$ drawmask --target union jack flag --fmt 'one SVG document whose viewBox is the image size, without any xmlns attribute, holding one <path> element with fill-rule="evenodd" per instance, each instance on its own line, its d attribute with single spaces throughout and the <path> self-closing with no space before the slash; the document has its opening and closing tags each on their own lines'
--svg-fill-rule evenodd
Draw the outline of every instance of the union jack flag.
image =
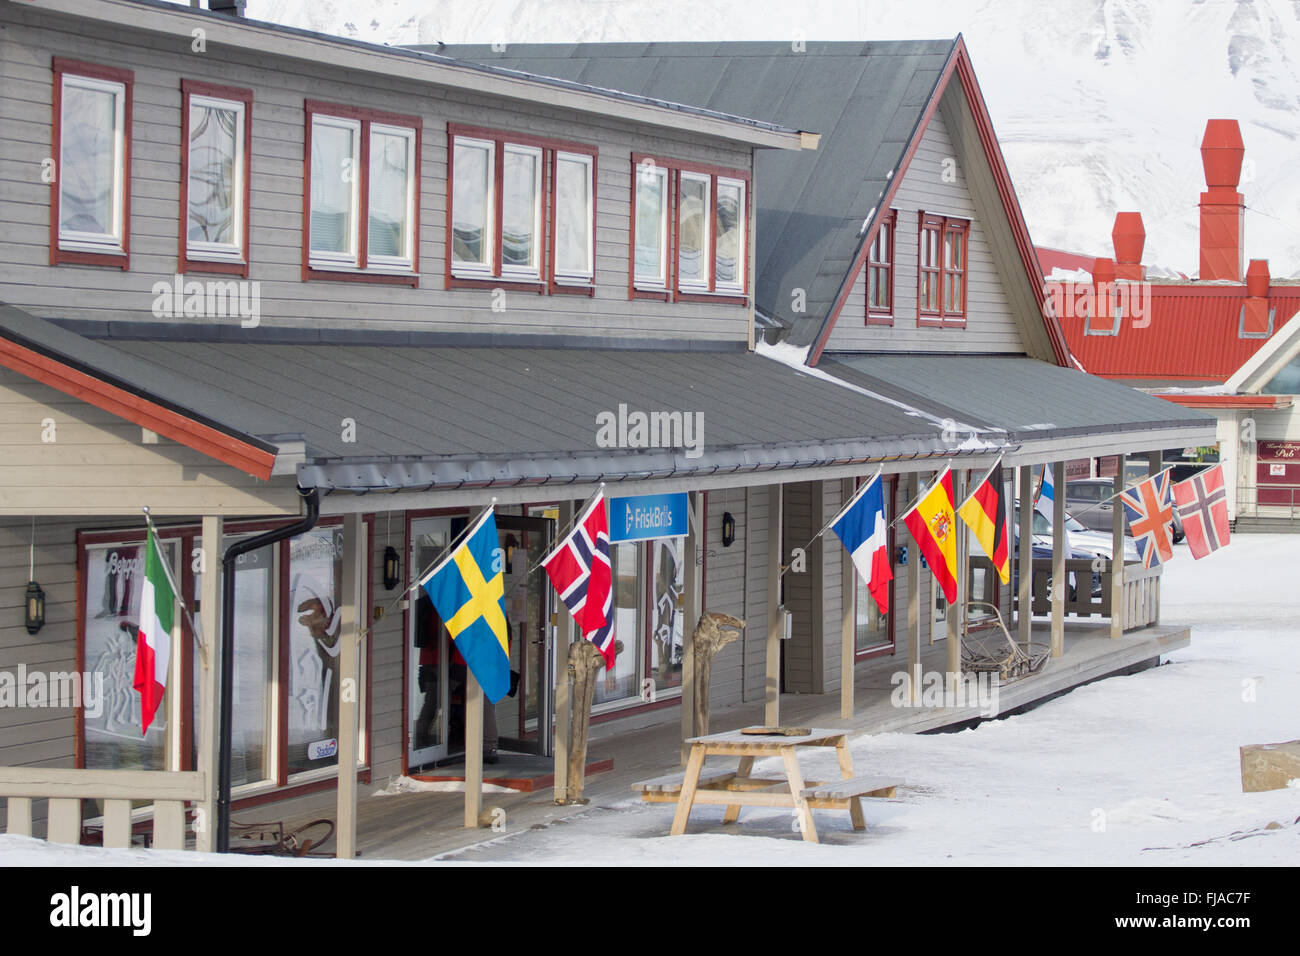
<svg viewBox="0 0 1300 956">
<path fill-rule="evenodd" d="M 1200 559 L 1228 544 L 1230 532 L 1226 491 L 1221 465 L 1216 465 L 1172 487 L 1173 494 L 1190 549 L 1195 559 Z"/>
<path fill-rule="evenodd" d="M 1169 473 L 1167 469 L 1126 490 L 1120 496 L 1136 546 L 1146 568 L 1154 567 L 1172 558 L 1172 534 L 1173 512 L 1170 496 Z"/>
<path fill-rule="evenodd" d="M 574 523 L 573 529 L 542 563 L 562 601 L 570 611 L 581 633 L 596 646 L 604 658 L 607 668 L 613 669 L 616 654 L 612 608 L 612 573 L 605 496 L 599 493 Z"/>
</svg>

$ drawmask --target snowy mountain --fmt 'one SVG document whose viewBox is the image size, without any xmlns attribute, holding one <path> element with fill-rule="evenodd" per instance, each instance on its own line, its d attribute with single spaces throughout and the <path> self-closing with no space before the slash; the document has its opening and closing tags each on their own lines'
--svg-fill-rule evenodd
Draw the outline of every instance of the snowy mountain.
<svg viewBox="0 0 1300 956">
<path fill-rule="evenodd" d="M 248 0 L 248 17 L 377 43 L 550 42 L 594 41 L 921 38 L 964 34 L 1036 244 L 1107 256 L 1115 211 L 1141 210 L 1148 233 L 1145 261 L 1192 274 L 1197 270 L 1198 194 L 1204 187 L 1198 147 L 1208 117 L 1239 118 L 1247 151 L 1242 188 L 1247 198 L 1246 256 L 1269 259 L 1273 277 L 1300 276 L 1300 123 L 1300 0 L 839 0 L 548 0 Z"/>
</svg>

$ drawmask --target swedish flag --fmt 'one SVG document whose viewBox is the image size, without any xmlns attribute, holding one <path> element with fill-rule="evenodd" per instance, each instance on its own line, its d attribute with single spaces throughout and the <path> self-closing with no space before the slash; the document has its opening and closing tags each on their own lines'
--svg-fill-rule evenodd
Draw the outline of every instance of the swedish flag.
<svg viewBox="0 0 1300 956">
<path fill-rule="evenodd" d="M 459 545 L 420 581 L 461 654 L 489 700 L 495 703 L 507 695 L 510 684 L 509 644 L 504 599 L 504 583 L 494 511 L 489 507 L 478 519 Z"/>
</svg>

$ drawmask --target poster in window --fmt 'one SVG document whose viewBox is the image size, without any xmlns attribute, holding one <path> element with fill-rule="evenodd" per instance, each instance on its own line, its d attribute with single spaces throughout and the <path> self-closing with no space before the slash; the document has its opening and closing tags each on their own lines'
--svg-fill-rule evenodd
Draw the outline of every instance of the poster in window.
<svg viewBox="0 0 1300 956">
<path fill-rule="evenodd" d="M 134 674 L 144 562 L 144 544 L 114 544 L 86 548 L 83 588 L 85 668 L 95 683 L 102 679 L 102 698 L 96 703 L 87 698 L 84 713 L 85 768 L 164 770 L 170 689 L 147 732 L 142 736 L 141 696 L 134 688 Z M 174 543 L 161 541 L 166 560 L 174 561 Z"/>
</svg>

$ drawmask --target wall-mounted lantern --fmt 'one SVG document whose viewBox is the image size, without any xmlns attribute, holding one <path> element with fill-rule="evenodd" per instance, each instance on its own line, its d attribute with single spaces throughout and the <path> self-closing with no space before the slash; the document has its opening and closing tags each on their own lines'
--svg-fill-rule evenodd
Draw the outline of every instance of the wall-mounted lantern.
<svg viewBox="0 0 1300 956">
<path fill-rule="evenodd" d="M 734 516 L 729 512 L 724 512 L 722 523 L 722 543 L 723 547 L 729 547 L 735 542 L 736 526 Z"/>
<path fill-rule="evenodd" d="M 385 589 L 391 591 L 399 584 L 400 567 L 400 558 L 396 549 L 391 546 L 387 546 L 384 553 L 383 572 L 383 581 Z"/>
</svg>

